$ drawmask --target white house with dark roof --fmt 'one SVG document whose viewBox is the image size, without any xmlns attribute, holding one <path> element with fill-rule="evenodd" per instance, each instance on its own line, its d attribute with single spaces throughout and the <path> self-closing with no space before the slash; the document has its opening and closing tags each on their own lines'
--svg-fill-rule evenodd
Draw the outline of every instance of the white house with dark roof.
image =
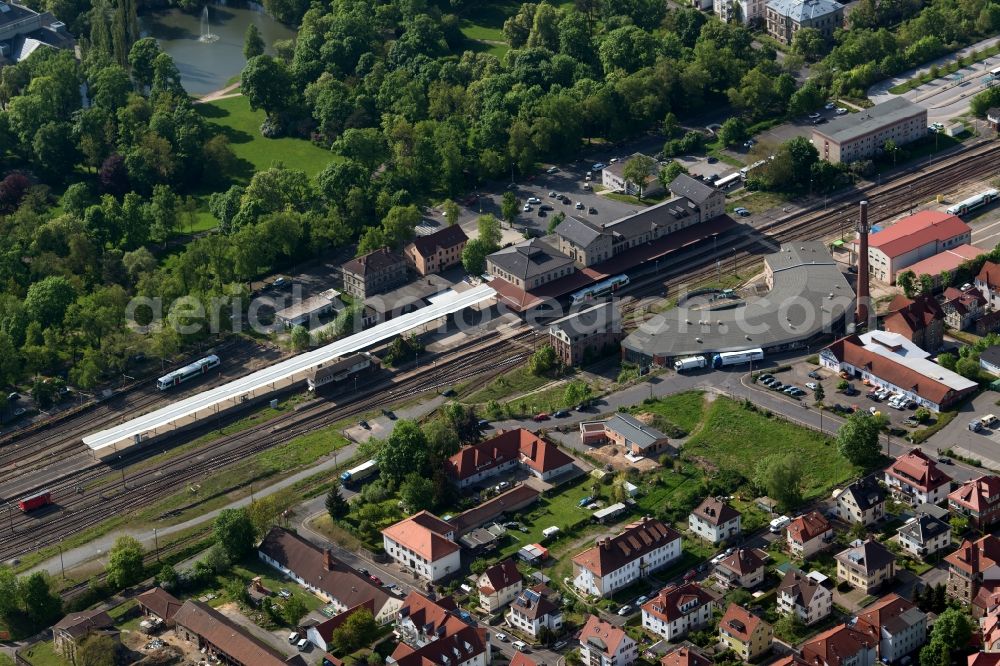
<svg viewBox="0 0 1000 666">
<path fill-rule="evenodd" d="M 559 606 L 551 599 L 546 594 L 547 589 L 544 584 L 539 584 L 530 589 L 522 590 L 513 600 L 506 615 L 507 622 L 516 629 L 534 638 L 538 637 L 543 628 L 555 633 L 561 631 L 563 624 L 563 616 Z"/>
<path fill-rule="evenodd" d="M 832 592 L 826 584 L 828 581 L 827 577 L 817 572 L 812 572 L 807 575 L 796 568 L 789 568 L 778 587 L 777 596 L 777 609 L 784 614 L 795 614 L 804 625 L 811 625 L 828 616 L 832 610 Z"/>
<path fill-rule="evenodd" d="M 856 541 L 847 549 L 836 554 L 838 580 L 846 582 L 856 589 L 862 590 L 870 594 L 882 585 L 892 580 L 895 575 L 895 556 L 882 544 L 872 539 L 868 539 L 864 541 Z"/>
<path fill-rule="evenodd" d="M 849 523 L 859 523 L 866 526 L 870 525 L 879 520 L 885 515 L 885 502 L 887 494 L 874 475 L 869 475 L 850 484 L 837 496 L 837 509 L 839 517 Z"/>
<path fill-rule="evenodd" d="M 923 559 L 950 547 L 952 529 L 948 519 L 948 511 L 934 505 L 925 504 L 915 509 L 915 515 L 897 529 L 898 542 L 903 551 L 919 559 Z"/>
<path fill-rule="evenodd" d="M 582 444 L 593 446 L 610 443 L 624 448 L 629 456 L 654 458 L 660 453 L 673 451 L 667 436 L 657 429 L 638 420 L 630 414 L 619 412 L 608 419 L 601 421 L 581 422 L 580 427 Z"/>
<path fill-rule="evenodd" d="M 720 498 L 708 497 L 697 506 L 689 516 L 689 530 L 700 538 L 715 544 L 722 541 L 738 537 L 741 532 L 741 513 Z"/>
<path fill-rule="evenodd" d="M 714 573 L 717 580 L 725 587 L 751 589 L 761 584 L 764 580 L 766 569 L 766 562 L 769 556 L 765 551 L 759 549 L 737 548 L 734 552 L 720 562 L 716 567 Z"/>
<path fill-rule="evenodd" d="M 638 157 L 646 157 L 640 153 L 635 153 L 629 157 L 606 166 L 602 169 L 601 184 L 608 189 L 631 195 L 638 195 L 639 191 L 638 185 L 626 179 L 624 173 L 625 167 L 629 160 Z M 664 190 L 658 179 L 659 165 L 654 159 L 650 168 L 649 177 L 642 191 L 643 196 L 655 196 Z"/>
<path fill-rule="evenodd" d="M 640 578 L 673 562 L 681 556 L 681 536 L 676 530 L 659 520 L 647 517 L 626 527 L 624 531 L 614 537 L 600 539 L 595 546 L 573 557 L 573 585 L 580 593 L 603 597 L 609 596 L 617 590 L 630 585 Z"/>
<path fill-rule="evenodd" d="M 523 587 L 523 579 L 513 560 L 507 559 L 486 569 L 478 578 L 477 583 L 480 599 L 480 607 L 490 613 L 495 612 L 511 602 L 521 591 Z"/>
<path fill-rule="evenodd" d="M 659 594 L 642 606 L 642 625 L 644 629 L 659 635 L 669 641 L 673 641 L 685 635 L 690 631 L 694 631 L 706 626 L 711 622 L 716 604 L 716 598 L 694 581 L 680 585 L 671 585 L 661 590 Z"/>
</svg>

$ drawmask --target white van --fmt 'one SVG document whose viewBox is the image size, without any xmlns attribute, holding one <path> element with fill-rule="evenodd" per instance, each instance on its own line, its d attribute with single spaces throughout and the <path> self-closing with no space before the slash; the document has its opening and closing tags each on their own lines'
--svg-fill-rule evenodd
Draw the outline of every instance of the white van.
<svg viewBox="0 0 1000 666">
<path fill-rule="evenodd" d="M 297 632 L 292 632 L 288 637 L 289 644 L 296 644 L 300 639 L 300 634 Z"/>
<path fill-rule="evenodd" d="M 779 532 L 790 524 L 791 520 L 788 516 L 783 515 L 770 521 L 769 528 L 770 532 L 777 534 Z"/>
<path fill-rule="evenodd" d="M 311 644 L 307 638 L 303 638 L 296 643 L 297 650 L 301 652 L 305 652 L 309 651 Z"/>
</svg>

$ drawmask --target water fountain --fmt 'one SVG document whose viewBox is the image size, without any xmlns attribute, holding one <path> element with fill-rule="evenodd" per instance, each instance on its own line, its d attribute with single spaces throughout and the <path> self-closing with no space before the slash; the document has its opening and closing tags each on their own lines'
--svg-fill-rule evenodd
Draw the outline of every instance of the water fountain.
<svg viewBox="0 0 1000 666">
<path fill-rule="evenodd" d="M 199 41 L 203 43 L 212 43 L 218 40 L 219 36 L 211 32 L 209 20 L 209 10 L 207 4 L 203 9 L 201 17 Z"/>
</svg>

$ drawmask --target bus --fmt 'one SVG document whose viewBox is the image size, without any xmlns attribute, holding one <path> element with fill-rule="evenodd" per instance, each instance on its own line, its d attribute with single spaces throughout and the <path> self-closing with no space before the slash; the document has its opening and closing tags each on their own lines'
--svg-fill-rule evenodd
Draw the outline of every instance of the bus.
<svg viewBox="0 0 1000 666">
<path fill-rule="evenodd" d="M 377 460 L 371 459 L 355 467 L 343 472 L 340 476 L 342 484 L 346 486 L 359 483 L 374 475 L 378 471 Z"/>
<path fill-rule="evenodd" d="M 995 68 L 990 71 L 990 75 L 995 79 L 1000 79 L 1000 67 L 996 67 L 998 68 Z"/>
<path fill-rule="evenodd" d="M 221 361 L 219 357 L 215 355 L 210 355 L 181 368 L 173 371 L 163 376 L 157 380 L 157 386 L 160 391 L 166 390 L 196 376 L 202 375 L 208 372 L 208 371 L 221 365 Z"/>
<path fill-rule="evenodd" d="M 623 274 L 603 280 L 583 289 L 574 292 L 571 296 L 572 303 L 576 304 L 609 294 L 629 284 L 630 280 L 628 276 Z"/>
<path fill-rule="evenodd" d="M 741 179 L 745 180 L 749 172 L 765 164 L 767 160 L 760 160 L 746 167 L 741 168 L 738 172 L 741 178 Z"/>
<path fill-rule="evenodd" d="M 758 348 L 735 352 L 726 352 L 718 353 L 713 356 L 713 367 L 717 368 L 759 361 L 765 357 L 762 349 Z"/>
<path fill-rule="evenodd" d="M 735 172 L 733 173 L 721 178 L 714 183 L 715 187 L 721 190 L 725 190 L 729 187 L 739 183 L 743 178 L 740 172 Z"/>
<path fill-rule="evenodd" d="M 990 189 L 966 199 L 948 208 L 947 212 L 952 215 L 965 215 L 970 211 L 982 206 L 987 205 L 1000 197 L 1000 192 L 996 189 Z"/>
</svg>

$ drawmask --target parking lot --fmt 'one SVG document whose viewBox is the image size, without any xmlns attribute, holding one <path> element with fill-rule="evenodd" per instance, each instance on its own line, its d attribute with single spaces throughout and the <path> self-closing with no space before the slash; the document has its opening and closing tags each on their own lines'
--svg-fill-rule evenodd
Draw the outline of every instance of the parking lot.
<svg viewBox="0 0 1000 666">
<path fill-rule="evenodd" d="M 820 124 L 815 124 L 813 119 L 802 117 L 779 125 L 763 132 L 756 137 L 757 142 L 780 144 L 797 137 L 812 138 L 812 131 L 815 126 L 821 129 L 830 121 L 838 117 L 835 108 L 828 109 L 822 108 L 818 110 Z"/>
<path fill-rule="evenodd" d="M 1000 415 L 1000 408 L 997 404 L 996 393 L 992 391 L 984 391 L 973 399 L 962 406 L 953 421 L 930 439 L 929 444 L 939 449 L 951 448 L 962 455 L 981 460 L 987 467 L 1000 468 L 1000 428 L 996 427 L 983 429 L 976 433 L 969 429 L 969 423 L 974 419 L 981 418 L 988 414 Z"/>
<path fill-rule="evenodd" d="M 896 409 L 890 406 L 887 399 L 870 398 L 867 393 L 872 389 L 859 380 L 848 380 L 849 386 L 848 392 L 838 391 L 837 387 L 842 378 L 828 370 L 805 362 L 795 364 L 788 371 L 771 374 L 785 386 L 794 386 L 806 391 L 799 399 L 810 404 L 815 403 L 814 390 L 809 384 L 822 385 L 824 393 L 824 403 L 830 411 L 839 411 L 845 416 L 847 411 L 838 407 L 861 411 L 878 412 L 886 416 L 894 427 L 908 429 L 913 426 L 904 423 L 907 419 L 913 416 L 915 409 Z M 787 400 L 795 400 L 795 397 L 788 396 Z M 765 387 L 758 382 L 761 389 Z"/>
</svg>

